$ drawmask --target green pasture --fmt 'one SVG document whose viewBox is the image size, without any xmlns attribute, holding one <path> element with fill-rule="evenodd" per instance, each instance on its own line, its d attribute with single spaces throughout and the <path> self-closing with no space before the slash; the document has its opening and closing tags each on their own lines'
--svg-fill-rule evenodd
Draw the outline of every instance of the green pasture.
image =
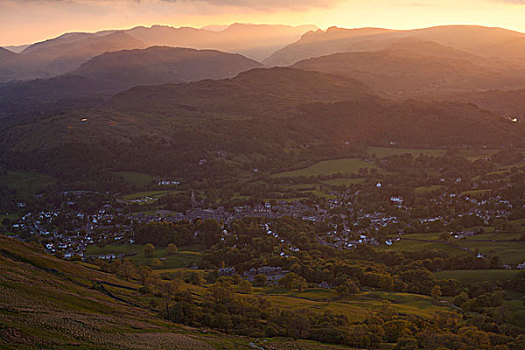
<svg viewBox="0 0 525 350">
<path fill-rule="evenodd" d="M 390 301 L 394 312 L 407 314 L 428 319 L 434 317 L 436 312 L 450 310 L 448 306 L 440 306 L 433 303 L 431 297 L 415 294 L 391 292 L 361 292 L 349 296 L 341 297 L 336 294 L 334 290 L 320 289 L 307 289 L 300 293 L 296 291 L 275 288 L 267 291 L 266 295 L 269 301 L 282 307 L 289 308 L 307 308 L 321 312 L 328 310 L 347 316 L 349 320 L 357 322 L 362 321 L 367 317 L 381 309 L 384 300 Z"/>
<path fill-rule="evenodd" d="M 143 187 L 155 181 L 154 177 L 148 174 L 137 172 L 132 172 L 122 171 L 120 172 L 116 172 L 116 174 L 122 177 L 125 182 L 131 185 L 139 187 Z"/>
<path fill-rule="evenodd" d="M 198 264 L 201 258 L 201 247 L 197 246 L 179 247 L 178 252 L 172 255 L 167 255 L 167 248 L 156 247 L 153 257 L 146 257 L 144 253 L 144 246 L 135 244 L 129 244 L 125 245 L 108 245 L 104 247 L 90 246 L 86 249 L 86 255 L 94 255 L 96 256 L 104 254 L 123 254 L 121 253 L 131 255 L 127 257 L 137 265 L 151 265 L 153 258 L 160 258 L 163 264 L 162 269 L 187 267 L 194 264 Z"/>
<path fill-rule="evenodd" d="M 169 193 L 175 193 L 175 191 L 165 190 L 160 190 L 156 191 L 144 191 L 136 192 L 128 194 L 121 196 L 122 199 L 127 200 L 135 200 L 144 198 L 149 197 L 153 199 L 158 199 L 158 197 L 160 197 Z"/>
<path fill-rule="evenodd" d="M 332 175 L 337 173 L 348 174 L 357 174 L 360 168 L 374 169 L 379 169 L 373 162 L 366 162 L 357 158 L 346 158 L 344 159 L 338 159 L 321 161 L 311 166 L 301 169 L 274 174 L 273 177 L 299 177 L 303 176 L 307 177 L 311 176 Z"/>
<path fill-rule="evenodd" d="M 516 270 L 452 270 L 450 271 L 442 271 L 434 273 L 437 279 L 456 279 L 456 280 L 473 282 L 478 281 L 491 281 L 508 280 L 513 278 L 519 272 Z"/>
<path fill-rule="evenodd" d="M 34 195 L 46 187 L 56 185 L 56 180 L 54 177 L 44 174 L 36 172 L 18 172 L 8 171 L 7 174 L 0 175 L 0 186 L 4 186 L 17 191 L 20 194 L 25 197 L 29 197 Z"/>
<path fill-rule="evenodd" d="M 365 179 L 366 178 L 338 178 L 336 179 L 327 180 L 323 181 L 323 183 L 328 185 L 335 186 L 343 186 L 341 185 L 347 186 L 364 183 Z"/>
<path fill-rule="evenodd" d="M 430 156 L 441 156 L 445 155 L 446 151 L 445 149 L 422 149 L 400 148 L 376 147 L 368 147 L 366 152 L 370 155 L 374 155 L 379 158 L 387 157 L 389 156 L 407 154 L 411 154 L 415 156 L 422 154 Z"/>
<path fill-rule="evenodd" d="M 519 264 L 525 262 L 525 242 L 521 241 L 498 242 L 496 241 L 487 242 L 467 239 L 468 240 L 461 240 L 461 245 L 475 251 L 477 251 L 486 256 L 498 256 L 503 263 L 512 264 Z"/>
<path fill-rule="evenodd" d="M 432 233 L 422 233 L 406 234 L 401 236 L 401 240 L 394 242 L 391 246 L 383 245 L 376 248 L 381 251 L 403 251 L 438 250 L 445 250 L 452 256 L 459 256 L 471 254 L 478 252 L 488 257 L 499 256 L 501 263 L 512 264 L 517 264 L 525 262 L 525 241 L 520 241 L 516 240 L 522 235 L 519 233 L 489 233 L 477 235 L 461 239 L 452 239 L 447 243 L 442 242 L 439 238 L 439 233 L 434 232 Z M 470 252 L 463 249 L 461 248 L 468 248 Z"/>
</svg>

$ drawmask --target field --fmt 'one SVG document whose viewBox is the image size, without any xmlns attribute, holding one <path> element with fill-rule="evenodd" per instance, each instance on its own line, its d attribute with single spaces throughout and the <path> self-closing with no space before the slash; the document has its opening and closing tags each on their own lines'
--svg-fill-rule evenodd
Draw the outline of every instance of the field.
<svg viewBox="0 0 525 350">
<path fill-rule="evenodd" d="M 348 317 L 351 322 L 361 322 L 370 315 L 378 311 L 382 307 L 383 300 L 390 301 L 392 307 L 396 313 L 408 314 L 428 319 L 434 316 L 436 312 L 450 310 L 449 306 L 438 306 L 433 303 L 431 297 L 407 293 L 387 292 L 361 292 L 354 295 L 343 297 L 339 297 L 333 290 L 319 289 L 307 289 L 301 293 L 276 288 L 268 291 L 265 294 L 272 303 L 285 307 L 294 308 L 309 308 L 320 311 L 326 310 L 330 310 L 335 313 L 341 313 Z"/>
<path fill-rule="evenodd" d="M 368 147 L 366 152 L 370 155 L 374 155 L 379 158 L 388 157 L 388 156 L 405 154 L 407 153 L 411 154 L 415 156 L 422 154 L 429 156 L 442 156 L 446 154 L 446 149 L 427 149 L 423 148 L 419 149 L 401 148 L 379 147 Z M 490 149 L 469 149 L 465 150 L 459 150 L 458 155 L 466 158 L 471 161 L 474 161 L 479 159 L 491 157 L 498 150 Z"/>
<path fill-rule="evenodd" d="M 56 179 L 48 175 L 43 174 L 35 172 L 16 172 L 10 171 L 4 175 L 0 175 L 0 186 L 4 186 L 9 188 L 15 190 L 24 197 L 32 196 L 39 192 L 42 189 L 48 186 L 52 186 L 56 183 Z"/>
<path fill-rule="evenodd" d="M 525 262 L 525 242 L 521 241 L 498 242 L 491 241 L 489 242 L 477 240 L 469 240 L 461 241 L 461 245 L 468 248 L 479 252 L 484 255 L 495 256 L 499 256 L 502 262 L 510 264 L 519 264 Z"/>
<path fill-rule="evenodd" d="M 430 156 L 443 156 L 447 151 L 443 149 L 416 149 L 398 148 L 376 147 L 368 147 L 366 152 L 370 155 L 374 155 L 379 158 L 388 157 L 388 156 L 405 154 L 408 153 L 416 156 L 420 154 L 424 154 Z"/>
<path fill-rule="evenodd" d="M 164 268 L 175 268 L 188 267 L 199 262 L 202 249 L 203 248 L 198 246 L 180 247 L 177 253 L 170 255 L 167 254 L 166 248 L 156 248 L 153 257 L 146 257 L 144 253 L 144 247 L 141 245 L 126 245 L 108 245 L 104 247 L 90 246 L 86 249 L 86 255 L 119 254 L 127 254 L 130 260 L 139 265 L 151 265 L 153 259 L 157 258 L 161 259 Z"/>
<path fill-rule="evenodd" d="M 294 170 L 276 174 L 272 177 L 298 177 L 303 176 L 307 177 L 311 176 L 328 175 L 332 175 L 337 173 L 348 174 L 357 174 L 360 168 L 364 168 L 371 169 L 379 169 L 374 163 L 364 161 L 357 158 L 344 158 L 346 159 L 325 160 L 303 169 Z"/>
<path fill-rule="evenodd" d="M 136 172 L 126 172 L 122 171 L 124 172 L 116 172 L 116 174 L 122 177 L 125 182 L 134 186 L 141 187 L 143 187 L 153 182 L 155 179 L 154 177 L 148 174 Z"/>
<path fill-rule="evenodd" d="M 435 275 L 437 279 L 454 279 L 462 281 L 476 282 L 477 281 L 492 281 L 505 280 L 512 279 L 519 272 L 516 270 L 456 270 L 452 271 L 444 271 L 436 272 Z"/>
<path fill-rule="evenodd" d="M 328 185 L 335 186 L 342 186 L 340 185 L 349 186 L 355 184 L 359 184 L 364 182 L 366 180 L 363 178 L 337 178 L 339 179 L 334 179 L 323 181 L 323 183 Z"/>
<path fill-rule="evenodd" d="M 401 240 L 394 242 L 392 246 L 383 245 L 376 248 L 383 251 L 408 251 L 431 250 L 445 250 L 451 255 L 463 255 L 479 253 L 489 256 L 499 256 L 501 263 L 512 264 L 517 264 L 525 262 L 525 242 L 517 240 L 522 234 L 517 232 L 515 233 L 489 233 L 471 236 L 467 238 L 459 239 L 453 239 L 446 243 L 439 240 L 439 233 L 424 233 L 406 234 L 401 236 Z"/>
<path fill-rule="evenodd" d="M 469 253 L 453 245 L 444 243 L 438 239 L 439 233 L 417 233 L 413 234 L 406 234 L 401 236 L 401 240 L 394 242 L 392 246 L 382 245 L 376 248 L 379 250 L 386 251 L 409 251 L 432 250 L 444 250 L 453 255 L 467 255 Z"/>
<path fill-rule="evenodd" d="M 157 191 L 144 191 L 136 192 L 128 194 L 121 196 L 122 199 L 127 200 L 133 201 L 134 200 L 138 200 L 151 201 L 157 199 L 162 196 L 169 193 L 175 193 L 175 191 L 165 190 L 159 190 Z M 151 199 L 146 199 L 146 198 L 150 198 Z"/>
</svg>

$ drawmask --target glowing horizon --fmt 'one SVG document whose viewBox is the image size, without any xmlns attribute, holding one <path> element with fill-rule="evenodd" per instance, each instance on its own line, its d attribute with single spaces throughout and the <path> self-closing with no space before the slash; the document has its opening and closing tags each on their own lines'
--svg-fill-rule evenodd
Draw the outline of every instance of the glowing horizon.
<svg viewBox="0 0 525 350">
<path fill-rule="evenodd" d="M 103 30 L 112 30 L 127 29 L 138 26 L 166 25 L 176 27 L 186 26 L 200 28 L 204 26 L 239 23 L 302 25 L 311 24 L 323 29 L 333 26 L 347 28 L 376 27 L 401 30 L 446 25 L 479 25 L 525 32 L 525 0 L 465 0 L 461 2 L 450 0 L 371 0 L 366 2 L 351 0 L 304 0 L 300 2 L 288 0 L 109 0 L 0 0 L 0 46 L 12 46 L 29 44 L 56 37 L 69 32 L 95 32 Z"/>
</svg>

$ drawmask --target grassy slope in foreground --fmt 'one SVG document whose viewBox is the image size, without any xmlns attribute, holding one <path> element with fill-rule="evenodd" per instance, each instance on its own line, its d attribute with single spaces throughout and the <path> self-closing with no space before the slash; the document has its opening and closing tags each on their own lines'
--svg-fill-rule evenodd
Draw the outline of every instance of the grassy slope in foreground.
<svg viewBox="0 0 525 350">
<path fill-rule="evenodd" d="M 178 349 L 182 350 L 231 349 L 250 349 L 250 343 L 258 341 L 242 337 L 237 337 L 210 332 L 204 334 L 197 330 L 177 325 L 158 318 L 143 305 L 147 303 L 141 295 L 128 289 L 116 287 L 107 287 L 114 297 L 92 287 L 94 280 L 100 280 L 126 287 L 135 288 L 140 286 L 119 279 L 112 275 L 88 268 L 79 263 L 64 261 L 40 252 L 34 246 L 0 235 L 0 329 L 0 349 Z M 321 344 L 316 342 L 302 341 L 293 342 L 289 339 L 276 339 L 263 343 L 273 349 L 341 349 L 341 347 Z"/>
</svg>

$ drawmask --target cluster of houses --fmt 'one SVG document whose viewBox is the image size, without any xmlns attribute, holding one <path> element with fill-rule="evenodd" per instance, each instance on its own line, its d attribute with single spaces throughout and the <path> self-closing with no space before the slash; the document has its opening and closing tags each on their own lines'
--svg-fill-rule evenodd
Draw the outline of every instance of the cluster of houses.
<svg viewBox="0 0 525 350">
<path fill-rule="evenodd" d="M 395 208 L 394 214 L 380 211 L 366 212 L 353 206 L 360 191 L 331 192 L 332 197 L 326 201 L 326 205 L 282 201 L 239 206 L 228 210 L 223 207 L 207 208 L 202 203 L 183 213 L 178 212 L 160 211 L 153 213 L 124 214 L 121 209 L 114 209 L 107 202 L 94 214 L 89 214 L 73 209 L 67 205 L 55 210 L 32 213 L 26 213 L 21 220 L 13 225 L 14 233 L 37 236 L 41 238 L 47 250 L 53 253 L 62 252 L 65 257 L 82 256 L 87 246 L 100 242 L 109 243 L 133 243 L 133 224 L 161 220 L 175 222 L 184 220 L 193 221 L 197 219 L 212 219 L 226 223 L 246 217 L 264 217 L 270 220 L 285 216 L 289 216 L 315 222 L 326 222 L 329 228 L 326 233 L 320 233 L 319 238 L 320 243 L 342 249 L 349 249 L 361 244 L 378 245 L 382 244 L 391 245 L 402 238 L 403 230 L 400 225 L 400 215 L 410 218 L 413 208 L 407 205 L 403 197 L 398 195 L 389 197 L 390 206 Z M 509 216 L 513 206 L 499 195 L 489 199 L 479 199 L 467 195 L 444 192 L 428 200 L 434 205 L 454 206 L 458 203 L 462 203 L 465 210 L 452 216 L 435 215 L 402 223 L 406 227 L 417 221 L 421 224 L 429 224 L 438 220 L 448 223 L 451 219 L 467 215 L 477 215 L 487 224 L 491 218 L 498 217 L 505 218 Z M 379 232 L 389 232 L 391 227 L 395 227 L 398 234 L 396 238 L 382 238 Z M 266 225 L 267 233 L 276 237 L 293 251 L 297 249 L 281 238 Z M 179 184 L 171 180 L 159 180 L 159 185 L 169 186 Z M 466 232 L 459 232 L 454 237 L 461 238 Z"/>
</svg>

